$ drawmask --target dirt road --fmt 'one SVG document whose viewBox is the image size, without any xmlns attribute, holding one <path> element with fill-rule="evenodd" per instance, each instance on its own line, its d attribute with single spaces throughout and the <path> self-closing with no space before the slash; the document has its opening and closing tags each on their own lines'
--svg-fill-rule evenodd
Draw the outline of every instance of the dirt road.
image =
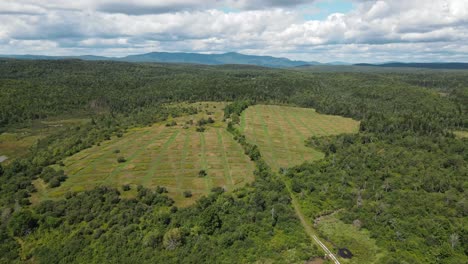
<svg viewBox="0 0 468 264">
<path fill-rule="evenodd" d="M 314 242 L 320 246 L 325 252 L 328 258 L 329 257 L 336 264 L 341 264 L 334 254 L 322 243 L 315 233 L 312 227 L 312 225 L 306 218 L 301 211 L 299 204 L 293 194 L 286 182 L 286 184 L 292 200 L 292 204 L 294 208 L 296 215 L 299 217 L 300 221 L 304 228 L 307 234 L 312 238 Z"/>
</svg>

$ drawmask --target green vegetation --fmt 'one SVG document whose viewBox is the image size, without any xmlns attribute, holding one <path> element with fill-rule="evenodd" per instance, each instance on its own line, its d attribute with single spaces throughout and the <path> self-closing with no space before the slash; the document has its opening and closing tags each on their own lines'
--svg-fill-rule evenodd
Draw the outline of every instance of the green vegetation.
<svg viewBox="0 0 468 264">
<path fill-rule="evenodd" d="M 248 108 L 242 115 L 244 123 L 240 126 L 247 139 L 257 145 L 260 151 L 268 164 L 274 169 L 287 168 L 295 165 L 299 165 L 306 161 L 312 161 L 324 158 L 322 153 L 305 145 L 307 139 L 312 136 L 323 136 L 334 135 L 344 133 L 356 133 L 359 127 L 359 123 L 351 119 L 342 117 L 319 114 L 312 109 L 270 105 L 256 105 Z"/>
<path fill-rule="evenodd" d="M 32 196 L 35 202 L 42 200 L 61 198 L 68 192 L 88 190 L 101 185 L 110 186 L 116 188 L 123 185 L 141 185 L 152 188 L 159 186 L 165 186 L 169 191 L 169 196 L 175 200 L 179 206 L 185 206 L 192 203 L 203 195 L 209 194 L 212 187 L 220 186 L 229 191 L 240 187 L 253 180 L 254 167 L 247 157 L 242 154 L 242 150 L 225 130 L 222 123 L 215 124 L 213 117 L 205 117 L 205 109 L 211 109 L 213 116 L 221 116 L 223 103 L 204 103 L 193 105 L 199 107 L 200 114 L 178 117 L 170 122 L 183 124 L 188 120 L 199 119 L 198 123 L 202 122 L 203 126 L 212 125 L 202 134 L 196 133 L 194 126 L 185 130 L 179 125 L 169 126 L 162 124 L 156 124 L 150 127 L 129 130 L 124 136 L 111 139 L 74 155 L 64 160 L 64 168 L 66 175 L 74 175 L 58 188 L 41 188 L 42 184 L 36 180 L 37 193 Z M 190 196 L 186 195 L 185 191 L 191 191 Z M 201 171 L 205 172 L 200 179 Z M 120 150 L 117 155 L 116 149 Z"/>
<path fill-rule="evenodd" d="M 11 126 L 7 132 L 0 134 L 0 156 L 5 156 L 8 158 L 4 163 L 8 163 L 14 159 L 23 157 L 28 154 L 29 149 L 39 140 L 64 130 L 71 127 L 89 122 L 89 119 L 73 118 L 64 119 L 60 118 L 51 118 L 51 119 L 39 121 L 39 120 L 29 122 L 31 123 Z"/>
<path fill-rule="evenodd" d="M 454 133 L 457 137 L 462 138 L 468 138 L 468 131 L 454 131 Z"/>
<path fill-rule="evenodd" d="M 353 256 L 350 260 L 343 260 L 343 263 L 382 263 L 382 257 L 387 254 L 381 250 L 376 244 L 375 239 L 372 239 L 368 231 L 364 229 L 361 229 L 360 222 L 356 221 L 352 224 L 346 224 L 338 219 L 334 216 L 323 216 L 316 220 L 316 227 L 326 240 L 332 242 L 336 248 L 347 248 L 352 252 Z"/>
<path fill-rule="evenodd" d="M 341 263 L 468 263 L 467 233 L 467 139 L 452 132 L 468 130 L 468 74 L 464 72 L 413 71 L 385 72 L 318 72 L 307 69 L 286 70 L 244 66 L 208 66 L 135 64 L 112 62 L 0 60 L 0 144 L 7 144 L 12 158 L 0 166 L 0 262 L 5 263 L 194 263 L 300 263 L 325 255 L 308 237 L 317 233 L 334 253 L 342 247 L 352 250 L 353 258 Z M 35 137 L 33 124 L 75 118 L 83 121 L 55 129 L 14 150 L 15 142 L 26 138 L 10 136 L 25 127 Z M 318 222 L 314 231 L 308 223 Z M 226 107 L 225 103 L 205 103 L 235 101 Z M 116 162 L 121 155 L 126 162 Z M 189 190 L 193 197 L 183 197 Z"/>
</svg>

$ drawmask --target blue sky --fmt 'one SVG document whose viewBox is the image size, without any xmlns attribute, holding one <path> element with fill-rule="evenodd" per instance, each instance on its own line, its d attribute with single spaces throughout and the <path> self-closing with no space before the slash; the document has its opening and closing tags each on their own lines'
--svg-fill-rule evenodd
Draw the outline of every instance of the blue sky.
<svg viewBox="0 0 468 264">
<path fill-rule="evenodd" d="M 87 55 L 119 56 L 156 51 L 180 52 L 217 53 L 232 51 L 250 54 L 278 56 L 301 60 L 327 62 L 333 61 L 360 62 L 410 61 L 414 62 L 435 61 L 459 61 L 468 62 L 468 1 L 464 0 L 261 0 L 167 0 L 163 1 L 145 0 L 86 0 L 74 1 L 52 0 L 0 0 L 0 54 Z"/>
<path fill-rule="evenodd" d="M 305 11 L 304 19 L 309 20 L 325 20 L 330 14 L 335 13 L 346 13 L 350 12 L 353 8 L 353 2 L 346 0 L 321 0 L 323 1 L 318 1 L 312 4 L 309 8 L 309 12 Z"/>
</svg>

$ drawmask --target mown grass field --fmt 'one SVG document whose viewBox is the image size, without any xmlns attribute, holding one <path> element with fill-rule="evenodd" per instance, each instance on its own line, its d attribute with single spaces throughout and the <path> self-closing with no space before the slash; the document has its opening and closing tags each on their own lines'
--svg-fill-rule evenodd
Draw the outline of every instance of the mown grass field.
<svg viewBox="0 0 468 264">
<path fill-rule="evenodd" d="M 136 186 L 141 185 L 151 188 L 158 186 L 165 186 L 169 192 L 169 196 L 173 198 L 179 206 L 189 205 L 202 196 L 209 193 L 213 187 L 222 187 L 228 190 L 232 190 L 253 180 L 254 165 L 244 153 L 241 147 L 226 130 L 222 121 L 224 103 L 199 103 L 193 105 L 199 107 L 199 114 L 171 119 L 164 123 L 156 124 L 151 127 L 134 129 L 129 131 L 121 137 L 117 137 L 86 150 L 80 152 L 64 161 L 64 169 L 69 178 L 58 188 L 47 188 L 40 180 L 36 181 L 36 186 L 39 191 L 34 199 L 38 200 L 59 198 L 69 191 L 81 191 L 102 185 L 115 187 L 121 189 L 124 184 L 130 184 L 132 190 L 127 192 L 120 191 L 125 196 L 130 196 L 135 193 Z M 195 123 L 201 118 L 211 116 L 216 122 L 206 126 L 206 132 L 196 132 L 196 125 L 186 125 L 187 121 L 191 120 Z M 188 198 L 184 197 L 184 191 L 191 191 L 193 196 Z M 200 170 L 206 170 L 207 176 L 199 177 Z M 169 127 L 165 125 L 172 121 L 176 121 L 177 125 Z M 121 163 L 117 162 L 118 157 L 123 157 L 127 160 Z"/>
<path fill-rule="evenodd" d="M 305 146 L 305 140 L 312 136 L 323 136 L 334 135 L 344 133 L 357 133 L 360 123 L 352 119 L 336 116 L 319 114 L 314 109 L 284 106 L 270 105 L 255 105 L 246 109 L 241 116 L 240 130 L 245 134 L 247 139 L 259 147 L 262 155 L 271 167 L 276 170 L 283 167 L 285 168 L 300 164 L 306 161 L 311 161 L 323 158 L 323 153 L 311 148 Z"/>
</svg>

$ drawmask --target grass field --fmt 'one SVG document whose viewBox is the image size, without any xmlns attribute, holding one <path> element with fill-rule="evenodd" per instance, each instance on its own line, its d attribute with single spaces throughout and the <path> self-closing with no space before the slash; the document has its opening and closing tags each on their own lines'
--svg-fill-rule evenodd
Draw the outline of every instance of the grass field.
<svg viewBox="0 0 468 264">
<path fill-rule="evenodd" d="M 324 115 L 318 113 L 313 109 L 272 105 L 255 105 L 246 109 L 241 116 L 240 130 L 246 135 L 247 139 L 259 147 L 262 155 L 271 167 L 276 170 L 282 167 L 289 167 L 303 163 L 305 161 L 310 161 L 317 160 L 323 157 L 323 153 L 305 146 L 305 140 L 312 136 L 324 136 L 345 133 L 356 133 L 360 123 L 351 119 L 338 116 Z"/>
<path fill-rule="evenodd" d="M 67 127 L 81 124 L 89 121 L 89 119 L 85 119 L 73 118 L 65 119 L 55 118 L 57 119 L 38 120 L 33 121 L 29 126 L 17 128 L 11 128 L 6 132 L 0 134 L 0 156 L 6 156 L 8 159 L 3 163 L 8 163 L 12 160 L 23 156 L 28 152 L 30 147 L 36 143 L 40 139 L 57 132 Z"/>
<path fill-rule="evenodd" d="M 227 190 L 231 190 L 253 180 L 254 165 L 244 153 L 241 147 L 225 129 L 225 125 L 222 121 L 224 103 L 199 103 L 193 105 L 199 107 L 199 114 L 171 119 L 166 122 L 149 127 L 130 130 L 122 137 L 109 140 L 91 148 L 80 152 L 64 161 L 64 169 L 69 178 L 59 187 L 53 189 L 46 187 L 40 180 L 35 183 L 39 191 L 33 199 L 41 200 L 62 197 L 67 191 L 80 191 L 103 185 L 120 188 L 125 184 L 130 184 L 133 191 L 127 192 L 121 192 L 125 195 L 134 194 L 137 185 L 148 187 L 164 186 L 168 189 L 170 197 L 174 199 L 179 206 L 189 205 L 201 196 L 207 194 L 214 187 L 223 187 Z M 191 120 L 195 122 L 201 118 L 213 117 L 216 122 L 207 126 L 206 132 L 195 132 L 195 125 L 186 125 L 187 121 Z M 184 198 L 183 191 L 191 191 L 193 196 L 189 198 Z M 164 125 L 172 121 L 176 121 L 177 125 L 169 127 Z M 207 176 L 199 177 L 200 170 L 206 170 Z M 118 157 L 124 157 L 127 162 L 117 163 Z"/>
</svg>

